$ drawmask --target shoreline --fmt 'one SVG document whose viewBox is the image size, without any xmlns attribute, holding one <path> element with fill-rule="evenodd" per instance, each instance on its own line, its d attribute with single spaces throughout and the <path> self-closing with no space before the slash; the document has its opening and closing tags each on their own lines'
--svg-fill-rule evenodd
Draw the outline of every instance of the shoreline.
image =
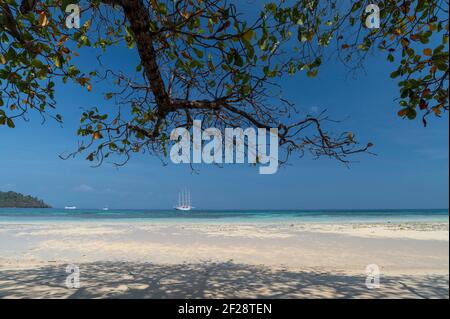
<svg viewBox="0 0 450 319">
<path fill-rule="evenodd" d="M 88 217 L 84 218 L 63 216 L 65 217 L 12 217 L 6 220 L 4 216 L 0 216 L 0 224 L 12 224 L 16 223 L 25 224 L 40 224 L 63 223 L 75 224 L 94 223 L 108 223 L 112 224 L 119 223 L 132 223 L 179 224 L 183 223 L 196 224 L 284 224 L 288 223 L 301 224 L 378 224 L 415 223 L 450 223 L 450 218 L 448 215 L 444 217 L 419 217 L 415 218 L 407 217 L 397 217 L 387 218 L 383 217 L 365 218 L 343 218 L 337 217 L 327 218 L 323 218 L 283 217 L 256 217 L 252 218 L 230 217 L 209 218 L 199 217 L 166 217 L 149 217 L 120 217 L 116 218 L 96 217 Z"/>
</svg>

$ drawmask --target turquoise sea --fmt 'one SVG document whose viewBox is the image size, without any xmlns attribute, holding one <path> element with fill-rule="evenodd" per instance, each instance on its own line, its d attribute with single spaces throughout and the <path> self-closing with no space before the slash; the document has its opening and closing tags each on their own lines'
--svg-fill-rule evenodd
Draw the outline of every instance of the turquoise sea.
<svg viewBox="0 0 450 319">
<path fill-rule="evenodd" d="M 114 221 L 189 221 L 200 222 L 204 221 L 227 222 L 258 222 L 285 221 L 308 222 L 377 222 L 430 221 L 438 221 L 449 222 L 449 209 L 415 209 L 393 210 L 386 209 L 382 210 L 194 210 L 186 212 L 173 210 L 143 210 L 121 209 L 111 209 L 107 211 L 92 209 L 86 209 L 66 210 L 61 208 L 43 209 L 22 209 L 0 208 L 0 222 L 53 221 L 97 221 L 101 220 Z"/>
</svg>

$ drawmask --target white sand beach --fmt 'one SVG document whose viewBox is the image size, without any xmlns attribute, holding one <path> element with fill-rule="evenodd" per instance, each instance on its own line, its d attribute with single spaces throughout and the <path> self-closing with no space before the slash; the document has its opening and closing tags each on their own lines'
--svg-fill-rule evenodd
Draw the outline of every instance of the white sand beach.
<svg viewBox="0 0 450 319">
<path fill-rule="evenodd" d="M 0 298 L 386 298 L 449 298 L 449 222 L 335 223 L 271 223 L 156 222 L 152 221 L 132 222 L 119 222 L 94 221 L 90 222 L 30 222 L 24 223 L 0 222 Z M 80 270 L 80 289 L 70 289 L 65 286 L 66 273 L 64 268 L 69 264 L 76 264 Z M 380 288 L 371 289 L 366 288 L 366 267 L 371 263 L 380 267 Z"/>
</svg>

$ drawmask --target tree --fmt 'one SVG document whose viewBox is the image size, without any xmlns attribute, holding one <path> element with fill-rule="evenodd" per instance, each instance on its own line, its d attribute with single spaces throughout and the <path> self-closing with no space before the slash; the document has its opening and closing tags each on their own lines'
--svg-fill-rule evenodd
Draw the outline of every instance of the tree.
<svg viewBox="0 0 450 319">
<path fill-rule="evenodd" d="M 302 155 L 307 151 L 316 156 L 328 156 L 347 163 L 349 155 L 367 151 L 373 144 L 359 145 L 351 132 L 332 134 L 324 128 L 330 120 L 325 113 L 315 116 L 296 112 L 295 106 L 281 97 L 281 81 L 291 74 L 304 71 L 309 78 L 316 76 L 325 58 L 336 58 L 355 70 L 362 67 L 368 53 L 375 50 L 385 52 L 388 60 L 396 64 L 391 77 L 400 79 L 400 116 L 414 119 L 420 111 L 425 125 L 427 116 L 432 113 L 439 117 L 448 107 L 448 1 L 425 0 L 405 1 L 391 0 L 377 1 L 380 11 L 380 29 L 369 29 L 365 27 L 367 1 L 307 0 L 267 2 L 260 14 L 250 16 L 239 11 L 239 3 L 222 0 L 94 0 L 88 1 L 38 0 L 1 0 L 0 5 L 0 85 L 2 89 L 0 100 L 0 123 L 14 128 L 14 121 L 33 110 L 62 122 L 62 116 L 50 110 L 55 108 L 55 81 L 59 78 L 65 83 L 72 81 L 92 91 L 92 79 L 109 81 L 112 90 L 104 98 L 117 106 L 116 114 L 106 113 L 96 108 L 83 112 L 78 133 L 84 139 L 76 153 L 88 151 L 87 160 L 100 162 L 114 154 L 123 155 L 121 164 L 125 163 L 133 152 L 147 151 L 153 154 L 165 155 L 169 131 L 178 126 L 191 127 L 193 119 L 202 119 L 204 125 L 221 128 L 242 126 L 275 127 L 279 128 L 279 139 L 287 157 L 294 151 Z M 100 70 L 81 70 L 73 61 L 83 47 L 93 47 L 106 52 L 114 45 L 123 45 L 137 51 L 140 61 L 134 72 L 117 70 L 98 59 Z M 80 29 L 66 29 L 64 8 L 75 1 L 82 9 L 83 24 Z"/>
<path fill-rule="evenodd" d="M 0 208 L 52 208 L 42 200 L 38 199 L 38 198 L 27 195 L 25 195 L 11 191 L 7 192 L 0 192 Z"/>
</svg>

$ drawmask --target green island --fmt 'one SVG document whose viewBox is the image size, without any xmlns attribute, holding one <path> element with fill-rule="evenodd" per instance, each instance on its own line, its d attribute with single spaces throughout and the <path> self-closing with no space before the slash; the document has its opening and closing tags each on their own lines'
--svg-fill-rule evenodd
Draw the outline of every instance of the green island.
<svg viewBox="0 0 450 319">
<path fill-rule="evenodd" d="M 0 191 L 0 208 L 51 208 L 51 206 L 47 204 L 42 200 L 28 195 L 24 195 L 13 191 L 3 192 Z"/>
</svg>

